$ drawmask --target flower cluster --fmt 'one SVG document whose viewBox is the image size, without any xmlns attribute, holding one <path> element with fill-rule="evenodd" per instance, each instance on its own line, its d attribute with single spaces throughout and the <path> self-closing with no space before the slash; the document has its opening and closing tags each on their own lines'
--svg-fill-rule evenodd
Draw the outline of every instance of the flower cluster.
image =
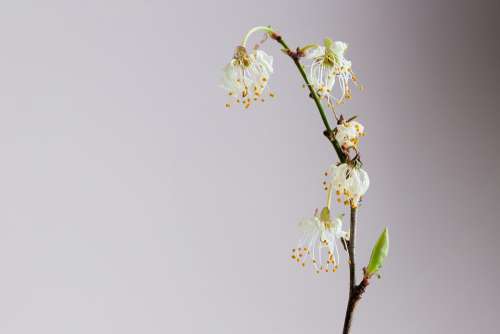
<svg viewBox="0 0 500 334">
<path fill-rule="evenodd" d="M 222 83 L 223 88 L 227 90 L 229 95 L 235 103 L 240 103 L 246 108 L 250 107 L 251 103 L 255 101 L 260 101 L 264 102 L 264 92 L 268 86 L 268 80 L 273 71 L 273 57 L 260 50 L 255 50 L 249 54 L 244 46 L 238 46 L 230 63 L 225 66 Z M 227 103 L 225 107 L 230 107 L 232 103 Z M 268 94 L 272 97 L 275 95 L 271 92 Z"/>
<path fill-rule="evenodd" d="M 222 85 L 227 91 L 232 101 L 225 106 L 230 107 L 233 102 L 241 104 L 247 109 L 255 100 L 264 102 L 270 76 L 273 72 L 273 57 L 256 47 L 252 52 L 247 51 L 246 44 L 250 35 L 257 31 L 262 31 L 282 45 L 286 54 L 290 56 L 298 67 L 310 90 L 310 95 L 315 101 L 325 123 L 326 129 L 330 128 L 321 104 L 326 103 L 331 109 L 351 98 L 350 83 L 358 86 L 357 79 L 352 70 L 352 62 L 345 57 L 346 43 L 325 38 L 324 45 L 311 45 L 291 51 L 281 37 L 269 27 L 260 26 L 252 29 L 245 36 L 240 46 L 236 47 L 233 58 L 224 68 Z M 326 172 L 327 179 L 324 184 L 327 195 L 327 204 L 320 213 L 316 212 L 313 217 L 302 221 L 299 226 L 303 235 L 297 247 L 292 250 L 292 259 L 304 268 L 310 261 L 315 272 L 335 272 L 339 265 L 339 256 L 338 241 L 345 242 L 349 240 L 349 232 L 342 230 L 342 214 L 338 215 L 334 219 L 330 218 L 332 197 L 336 197 L 337 202 L 353 208 L 357 208 L 363 195 L 367 192 L 370 182 L 367 172 L 360 167 L 358 146 L 361 138 L 365 135 L 364 126 L 352 118 L 346 121 L 341 115 L 339 119 L 334 111 L 338 126 L 331 132 L 330 140 L 342 150 L 337 151 L 343 163 L 333 163 Z M 309 61 L 309 75 L 304 72 L 299 60 L 303 57 Z M 356 152 L 354 158 L 349 157 L 352 149 Z M 273 97 L 274 93 L 268 92 L 269 96 Z"/>
</svg>

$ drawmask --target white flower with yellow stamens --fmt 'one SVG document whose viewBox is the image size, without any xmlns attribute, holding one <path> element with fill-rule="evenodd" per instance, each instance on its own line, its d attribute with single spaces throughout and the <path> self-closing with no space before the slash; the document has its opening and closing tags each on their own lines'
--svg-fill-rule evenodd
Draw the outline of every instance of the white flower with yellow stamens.
<svg viewBox="0 0 500 334">
<path fill-rule="evenodd" d="M 325 182 L 327 192 L 328 191 L 334 191 L 337 196 L 337 201 L 341 204 L 343 196 L 344 200 L 344 204 L 356 208 L 361 198 L 367 191 L 370 183 L 368 175 L 366 171 L 358 167 L 345 163 L 340 164 L 332 164 L 324 175 L 331 178 Z"/>
<path fill-rule="evenodd" d="M 269 78 L 273 71 L 273 57 L 260 50 L 254 50 L 249 54 L 244 46 L 238 46 L 236 50 L 233 58 L 229 64 L 225 66 L 223 75 L 222 86 L 227 90 L 229 95 L 235 102 L 240 103 L 247 109 L 253 101 L 264 101 L 264 92 L 267 86 Z M 231 103 L 227 103 L 225 107 L 230 107 Z M 270 92 L 269 94 L 272 98 L 274 94 Z"/>
<path fill-rule="evenodd" d="M 312 60 L 310 67 L 310 80 L 318 95 L 322 98 L 326 99 L 329 105 L 333 108 L 335 103 L 340 104 L 345 100 L 351 98 L 351 93 L 349 85 L 350 81 L 356 83 L 357 77 L 353 74 L 351 62 L 344 57 L 344 53 L 348 46 L 345 42 L 336 41 L 326 38 L 324 42 L 324 46 L 314 45 L 305 48 L 305 57 Z M 338 81 L 338 90 L 334 87 Z"/>
<path fill-rule="evenodd" d="M 345 121 L 337 126 L 336 131 L 335 138 L 341 147 L 345 150 L 349 149 L 351 147 L 357 148 L 358 146 L 360 137 L 365 136 L 364 130 L 364 126 L 354 120 L 349 121 Z"/>
<path fill-rule="evenodd" d="M 300 222 L 299 227 L 303 235 L 296 248 L 292 249 L 292 259 L 304 268 L 308 262 L 311 262 L 313 268 L 317 273 L 324 272 L 334 272 L 337 270 L 339 261 L 339 252 L 337 243 L 337 239 L 343 238 L 347 239 L 348 233 L 342 230 L 342 215 L 332 220 L 330 218 L 329 208 L 324 207 L 320 215 L 316 213 L 313 218 L 307 219 Z"/>
</svg>

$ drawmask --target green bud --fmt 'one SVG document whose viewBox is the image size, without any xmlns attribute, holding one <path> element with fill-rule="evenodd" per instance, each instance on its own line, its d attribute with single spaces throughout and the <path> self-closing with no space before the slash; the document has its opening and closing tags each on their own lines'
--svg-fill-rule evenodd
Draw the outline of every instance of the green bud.
<svg viewBox="0 0 500 334">
<path fill-rule="evenodd" d="M 372 251 L 369 263 L 365 271 L 365 277 L 369 278 L 380 270 L 383 264 L 385 258 L 388 254 L 389 246 L 389 239 L 388 230 L 389 229 L 385 228 L 376 243 L 372 250 Z"/>
<path fill-rule="evenodd" d="M 330 221 L 330 211 L 328 207 L 324 207 L 321 212 L 320 215 L 320 219 L 322 222 L 326 222 Z"/>
<path fill-rule="evenodd" d="M 324 41 L 324 46 L 328 49 L 330 49 L 333 45 L 333 41 L 329 38 L 325 38 Z"/>
</svg>

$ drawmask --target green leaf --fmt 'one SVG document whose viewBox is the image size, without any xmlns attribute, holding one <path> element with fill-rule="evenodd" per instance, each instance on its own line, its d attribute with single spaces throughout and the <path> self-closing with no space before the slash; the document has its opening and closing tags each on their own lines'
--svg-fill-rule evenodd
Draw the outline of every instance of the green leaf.
<svg viewBox="0 0 500 334">
<path fill-rule="evenodd" d="M 389 229 L 385 228 L 376 243 L 372 250 L 372 251 L 369 263 L 365 271 L 365 276 L 369 278 L 374 274 L 378 272 L 382 266 L 385 258 L 388 254 L 389 246 L 389 239 L 388 230 Z"/>
</svg>

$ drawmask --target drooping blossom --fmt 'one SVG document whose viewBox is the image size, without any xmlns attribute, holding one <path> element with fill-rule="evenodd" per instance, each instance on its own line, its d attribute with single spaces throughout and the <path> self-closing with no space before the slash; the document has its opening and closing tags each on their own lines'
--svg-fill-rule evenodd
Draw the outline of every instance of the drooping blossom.
<svg viewBox="0 0 500 334">
<path fill-rule="evenodd" d="M 349 163 L 344 163 L 340 164 L 332 164 L 325 174 L 328 178 L 324 185 L 329 192 L 330 189 L 334 191 L 338 202 L 356 208 L 357 207 L 362 196 L 365 194 L 369 187 L 370 183 L 367 172 L 361 168 Z"/>
<path fill-rule="evenodd" d="M 326 206 L 320 214 L 316 213 L 312 218 L 306 219 L 300 222 L 299 226 L 302 236 L 296 248 L 292 249 L 292 259 L 304 268 L 309 262 L 316 273 L 325 272 L 334 272 L 338 269 L 340 253 L 339 252 L 338 243 L 341 238 L 348 239 L 348 233 L 342 230 L 342 215 L 338 216 L 334 219 L 330 219 L 330 214 L 329 210 Z"/>
<path fill-rule="evenodd" d="M 254 101 L 265 101 L 265 91 L 268 86 L 269 77 L 273 72 L 273 57 L 260 50 L 255 50 L 250 53 L 247 52 L 246 48 L 242 46 L 238 46 L 231 61 L 224 67 L 223 74 L 222 87 L 227 90 L 232 102 L 241 103 L 247 109 Z M 231 102 L 228 102 L 225 107 L 231 107 Z M 274 96 L 273 92 L 269 92 L 270 97 Z"/>
</svg>

